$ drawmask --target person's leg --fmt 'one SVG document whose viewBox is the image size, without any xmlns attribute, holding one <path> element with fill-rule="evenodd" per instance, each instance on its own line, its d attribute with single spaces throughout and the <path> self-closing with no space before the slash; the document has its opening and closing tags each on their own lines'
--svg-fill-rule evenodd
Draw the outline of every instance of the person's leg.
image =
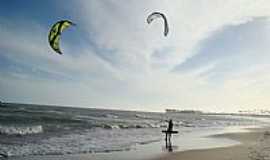
<svg viewBox="0 0 270 160">
<path fill-rule="evenodd" d="M 172 146 L 172 144 L 170 140 L 167 146 L 169 147 L 167 147 L 169 152 L 172 152 L 173 151 Z"/>
</svg>

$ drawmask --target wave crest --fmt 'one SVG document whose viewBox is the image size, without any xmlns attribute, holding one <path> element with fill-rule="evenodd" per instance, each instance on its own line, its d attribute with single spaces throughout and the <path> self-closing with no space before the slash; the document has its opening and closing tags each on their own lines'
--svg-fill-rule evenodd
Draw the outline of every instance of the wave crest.
<svg viewBox="0 0 270 160">
<path fill-rule="evenodd" d="M 0 134 L 5 135 L 23 135 L 34 134 L 43 133 L 43 127 L 41 125 L 31 126 L 1 126 L 0 124 Z"/>
</svg>

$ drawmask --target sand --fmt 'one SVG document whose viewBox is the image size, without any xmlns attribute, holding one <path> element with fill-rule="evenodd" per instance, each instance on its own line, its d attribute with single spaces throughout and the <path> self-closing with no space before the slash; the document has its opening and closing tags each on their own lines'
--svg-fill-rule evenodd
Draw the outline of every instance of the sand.
<svg viewBox="0 0 270 160">
<path fill-rule="evenodd" d="M 140 146 L 141 149 L 133 151 L 113 152 L 109 153 L 95 154 L 89 154 L 67 155 L 36 156 L 16 157 L 11 157 L 7 159 L 12 160 L 106 160 L 150 160 L 145 157 L 147 157 L 146 152 L 148 152 L 156 150 L 157 151 L 152 153 L 158 157 L 149 159 L 151 160 L 270 160 L 270 132 L 270 128 L 258 128 L 256 129 L 250 129 L 249 128 L 250 132 L 244 132 L 226 133 L 210 136 L 217 140 L 226 138 L 235 141 L 241 142 L 229 147 L 223 147 L 207 149 L 189 150 L 187 151 L 165 152 L 158 154 L 161 144 L 157 143 L 149 144 L 148 148 L 147 145 Z M 203 141 L 205 145 L 210 147 L 211 143 L 208 141 Z M 189 143 L 186 140 L 185 143 Z M 149 146 L 152 149 L 150 151 Z"/>
<path fill-rule="evenodd" d="M 270 132 L 266 131 L 270 129 L 252 129 L 251 132 L 243 133 L 235 133 L 215 135 L 213 137 L 219 138 L 220 137 L 225 138 L 229 138 L 240 142 L 242 144 L 229 147 L 217 148 L 212 149 L 194 150 L 178 152 L 170 153 L 166 154 L 154 159 L 155 160 L 270 160 Z"/>
</svg>

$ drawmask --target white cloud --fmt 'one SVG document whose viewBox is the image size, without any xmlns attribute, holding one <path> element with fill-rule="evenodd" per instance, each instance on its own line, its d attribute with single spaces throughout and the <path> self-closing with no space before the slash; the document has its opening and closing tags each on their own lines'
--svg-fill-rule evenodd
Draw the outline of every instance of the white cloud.
<svg viewBox="0 0 270 160">
<path fill-rule="evenodd" d="M 169 105 L 186 108 L 193 107 L 201 109 L 216 109 L 217 105 L 228 106 L 227 110 L 234 110 L 234 105 L 249 103 L 251 107 L 254 102 L 244 101 L 254 95 L 250 92 L 255 88 L 249 87 L 238 92 L 237 88 L 247 87 L 240 81 L 254 83 L 258 81 L 264 81 L 265 68 L 261 68 L 262 74 L 257 78 L 247 76 L 230 78 L 218 87 L 212 78 L 199 76 L 215 69 L 218 65 L 227 63 L 217 61 L 206 64 L 191 73 L 176 73 L 170 71 L 176 66 L 187 61 L 198 53 L 204 44 L 204 40 L 214 36 L 217 31 L 223 30 L 225 26 L 245 24 L 257 17 L 266 17 L 270 15 L 270 2 L 261 0 L 229 0 L 225 2 L 221 0 L 212 1 L 200 0 L 168 0 L 158 1 L 154 0 L 144 1 L 133 0 L 129 1 L 123 0 L 95 0 L 89 1 L 81 0 L 72 2 L 72 7 L 66 7 L 74 16 L 78 27 L 78 31 L 86 34 L 89 45 L 82 45 L 81 49 L 75 51 L 81 54 L 72 53 L 76 47 L 69 43 L 63 43 L 62 47 L 65 51 L 63 56 L 54 55 L 47 44 L 47 29 L 34 23 L 31 28 L 22 25 L 22 29 L 0 25 L 0 34 L 6 41 L 1 40 L 0 48 L 9 51 L 3 54 L 16 63 L 29 65 L 43 71 L 72 79 L 77 78 L 75 82 L 56 82 L 49 79 L 38 83 L 37 77 L 27 75 L 32 84 L 27 83 L 23 77 L 19 86 L 17 81 L 2 80 L 1 84 L 4 89 L 7 82 L 13 89 L 22 91 L 17 93 L 17 97 L 24 94 L 23 90 L 30 88 L 27 92 L 28 96 L 33 97 L 33 102 L 82 105 L 97 105 L 121 107 L 126 106 L 147 106 L 155 110 L 161 110 Z M 146 23 L 147 15 L 155 11 L 166 13 L 170 27 L 169 37 L 163 37 L 163 28 L 162 21 L 157 21 L 150 25 Z M 11 94 L 1 93 L 6 97 L 12 96 L 13 91 L 4 91 Z M 62 94 L 54 98 L 53 93 L 62 90 Z M 269 96 L 264 90 L 264 97 Z M 236 98 L 243 93 L 242 98 Z M 258 86 L 257 90 L 264 86 Z M 264 53 L 268 51 L 267 47 Z"/>
<path fill-rule="evenodd" d="M 170 52 L 170 58 L 163 60 L 169 69 L 177 64 L 182 62 L 196 53 L 199 46 L 200 41 L 210 36 L 212 32 L 217 30 L 227 25 L 237 25 L 250 20 L 255 17 L 266 16 L 270 14 L 268 1 L 252 1 L 248 0 L 230 1 L 205 1 L 164 1 L 149 1 L 145 2 L 131 1 L 127 3 L 124 1 L 110 1 L 76 1 L 77 7 L 81 9 L 77 12 L 77 17 L 81 20 L 80 23 L 84 24 L 85 29 L 88 30 L 90 38 L 93 36 L 98 46 L 117 50 L 114 60 L 126 67 L 126 63 L 132 68 L 138 68 L 142 71 L 149 70 L 150 64 L 156 61 L 150 57 L 154 52 L 163 48 L 173 48 L 175 52 Z M 163 26 L 162 21 L 149 25 L 146 24 L 145 19 L 152 11 L 160 11 L 166 13 L 170 26 L 170 32 L 168 37 L 164 38 L 162 35 Z"/>
</svg>

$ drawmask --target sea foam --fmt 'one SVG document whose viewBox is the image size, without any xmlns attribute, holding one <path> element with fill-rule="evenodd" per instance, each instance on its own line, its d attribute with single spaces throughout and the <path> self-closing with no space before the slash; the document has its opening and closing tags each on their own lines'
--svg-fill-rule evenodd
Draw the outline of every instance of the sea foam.
<svg viewBox="0 0 270 160">
<path fill-rule="evenodd" d="M 23 135 L 34 134 L 43 133 L 43 127 L 41 125 L 31 126 L 4 126 L 0 125 L 0 134 L 7 135 Z"/>
</svg>

